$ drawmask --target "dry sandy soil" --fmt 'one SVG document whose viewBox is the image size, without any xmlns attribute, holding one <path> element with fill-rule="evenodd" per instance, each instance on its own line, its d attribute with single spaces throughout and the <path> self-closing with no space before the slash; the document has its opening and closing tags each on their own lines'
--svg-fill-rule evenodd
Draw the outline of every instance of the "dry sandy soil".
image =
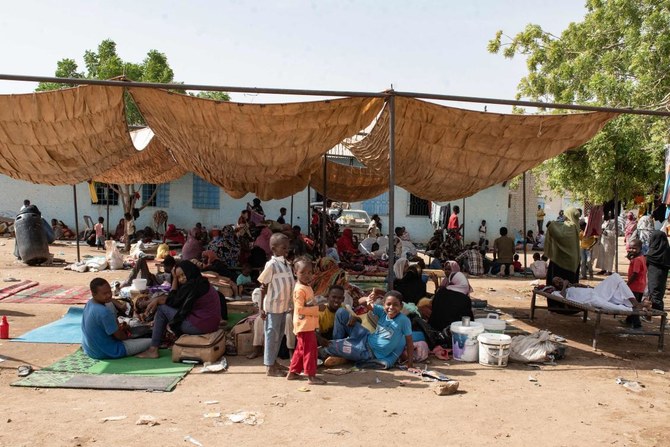
<svg viewBox="0 0 670 447">
<path fill-rule="evenodd" d="M 16 380 L 17 365 L 28 364 L 39 370 L 77 349 L 78 345 L 14 343 L 0 340 L 0 356 L 7 360 L 0 363 L 0 446 L 191 445 L 183 440 L 188 434 L 204 445 L 400 445 L 504 445 L 513 446 L 636 445 L 653 446 L 670 445 L 670 432 L 667 415 L 670 411 L 670 355 L 657 352 L 654 337 L 601 335 L 597 353 L 591 349 L 593 322 L 582 323 L 579 317 L 550 315 L 541 309 L 533 323 L 528 321 L 531 288 L 527 279 L 473 279 L 474 296 L 488 300 L 492 305 L 507 312 L 505 318 L 517 320 L 513 324 L 530 331 L 545 328 L 568 338 L 568 356 L 556 366 L 544 366 L 539 370 L 514 363 L 502 370 L 471 364 L 432 359 L 429 366 L 461 381 L 459 394 L 441 397 L 431 392 L 430 385 L 402 371 L 362 371 L 340 376 L 322 375 L 331 383 L 304 393 L 297 390 L 306 384 L 265 377 L 261 361 L 229 356 L 230 370 L 216 375 L 189 374 L 172 393 L 17 388 L 9 385 Z M 27 267 L 13 261 L 13 240 L 0 239 L 0 279 L 10 276 L 53 284 L 86 285 L 95 274 L 67 272 L 58 267 Z M 64 305 L 0 304 L 0 315 L 8 315 L 13 336 L 58 319 L 68 308 Z M 236 409 L 263 412 L 265 421 L 259 425 L 225 425 L 223 419 L 204 418 L 207 412 L 233 413 Z M 638 380 L 646 387 L 636 394 L 615 383 L 617 377 Z M 74 247 L 54 246 L 51 252 L 71 262 L 75 257 Z M 143 413 L 158 417 L 160 426 L 134 425 Z M 108 271 L 100 274 L 109 279 L 121 279 L 125 273 Z M 102 423 L 102 417 L 126 415 L 128 419 Z M 617 321 L 608 317 L 605 322 L 607 330 L 616 327 Z M 83 247 L 82 254 L 94 254 L 95 250 Z M 205 405 L 208 400 L 219 400 L 219 405 Z M 667 371 L 665 375 L 654 373 L 652 369 Z M 538 382 L 528 381 L 531 374 Z"/>
</svg>

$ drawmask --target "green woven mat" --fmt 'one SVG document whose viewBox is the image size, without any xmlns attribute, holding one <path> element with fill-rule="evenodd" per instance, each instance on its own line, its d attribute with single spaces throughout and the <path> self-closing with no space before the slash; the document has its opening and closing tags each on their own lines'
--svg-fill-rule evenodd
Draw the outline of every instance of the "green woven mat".
<svg viewBox="0 0 670 447">
<path fill-rule="evenodd" d="M 12 384 L 12 386 L 59 388 L 127 389 L 132 390 L 141 389 L 171 391 L 176 385 L 191 369 L 192 365 L 177 363 L 172 363 L 170 350 L 159 350 L 160 357 L 156 359 L 144 359 L 133 357 L 109 360 L 97 360 L 89 357 L 80 349 L 49 366 L 35 372 L 29 376 Z"/>
</svg>

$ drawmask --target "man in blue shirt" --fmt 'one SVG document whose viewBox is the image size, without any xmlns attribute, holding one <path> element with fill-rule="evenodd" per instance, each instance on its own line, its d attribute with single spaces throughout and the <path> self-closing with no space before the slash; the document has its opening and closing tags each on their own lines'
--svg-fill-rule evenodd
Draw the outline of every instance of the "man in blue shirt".
<svg viewBox="0 0 670 447">
<path fill-rule="evenodd" d="M 151 339 L 129 339 L 130 335 L 126 324 L 119 325 L 115 314 L 105 304 L 112 302 L 112 292 L 109 284 L 104 278 L 94 278 L 90 284 L 92 297 L 87 303 L 84 309 L 82 321 L 82 348 L 87 355 L 96 359 L 112 359 L 135 355 L 148 349 L 151 343 Z"/>
<path fill-rule="evenodd" d="M 333 339 L 325 350 L 330 357 L 325 360 L 325 366 L 333 366 L 342 363 L 342 359 L 358 362 L 376 361 L 386 368 L 391 368 L 405 351 L 407 359 L 407 366 L 411 368 L 413 359 L 413 347 L 411 323 L 408 317 L 400 312 L 403 306 L 402 295 L 396 291 L 388 291 L 384 298 L 383 305 L 373 304 L 375 298 L 372 293 L 368 298 L 368 306 L 378 318 L 377 326 L 375 332 L 371 333 L 362 326 L 358 317 L 351 316 L 346 309 L 339 309 L 336 314 L 336 319 L 333 334 Z"/>
</svg>

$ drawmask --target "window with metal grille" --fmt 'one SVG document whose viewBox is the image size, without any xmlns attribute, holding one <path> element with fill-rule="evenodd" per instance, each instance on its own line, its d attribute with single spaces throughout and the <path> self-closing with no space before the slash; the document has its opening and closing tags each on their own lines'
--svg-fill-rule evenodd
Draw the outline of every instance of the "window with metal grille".
<svg viewBox="0 0 670 447">
<path fill-rule="evenodd" d="M 142 185 L 142 203 L 148 206 L 153 207 L 162 207 L 164 208 L 169 207 L 169 189 L 170 183 L 155 185 L 157 184 L 146 184 Z M 157 189 L 157 191 L 153 198 L 149 201 L 153 194 Z"/>
<path fill-rule="evenodd" d="M 409 211 L 408 215 L 417 216 L 430 216 L 430 202 L 424 199 L 422 199 L 410 193 L 409 207 Z"/>
<path fill-rule="evenodd" d="M 105 183 L 97 183 L 96 181 L 95 186 L 96 193 L 98 200 L 97 205 L 118 205 L 119 199 L 119 194 L 110 187 Z M 93 204 L 95 202 L 90 202 Z"/>
<path fill-rule="evenodd" d="M 194 174 L 193 175 L 193 184 L 192 207 L 202 209 L 219 209 L 220 193 L 220 189 L 216 186 L 212 185 Z"/>
<path fill-rule="evenodd" d="M 389 215 L 389 203 L 388 192 L 371 199 L 362 202 L 362 208 L 371 216 L 375 214 L 380 215 Z"/>
</svg>

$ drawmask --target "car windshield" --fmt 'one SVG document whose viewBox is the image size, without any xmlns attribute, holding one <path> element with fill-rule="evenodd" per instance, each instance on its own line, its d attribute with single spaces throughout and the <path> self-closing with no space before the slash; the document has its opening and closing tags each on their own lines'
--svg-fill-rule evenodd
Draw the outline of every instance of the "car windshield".
<svg viewBox="0 0 670 447">
<path fill-rule="evenodd" d="M 361 224 L 369 224 L 370 220 L 366 212 L 362 211 L 343 210 L 341 215 L 338 220 L 346 224 L 354 224 L 352 223 Z"/>
</svg>

